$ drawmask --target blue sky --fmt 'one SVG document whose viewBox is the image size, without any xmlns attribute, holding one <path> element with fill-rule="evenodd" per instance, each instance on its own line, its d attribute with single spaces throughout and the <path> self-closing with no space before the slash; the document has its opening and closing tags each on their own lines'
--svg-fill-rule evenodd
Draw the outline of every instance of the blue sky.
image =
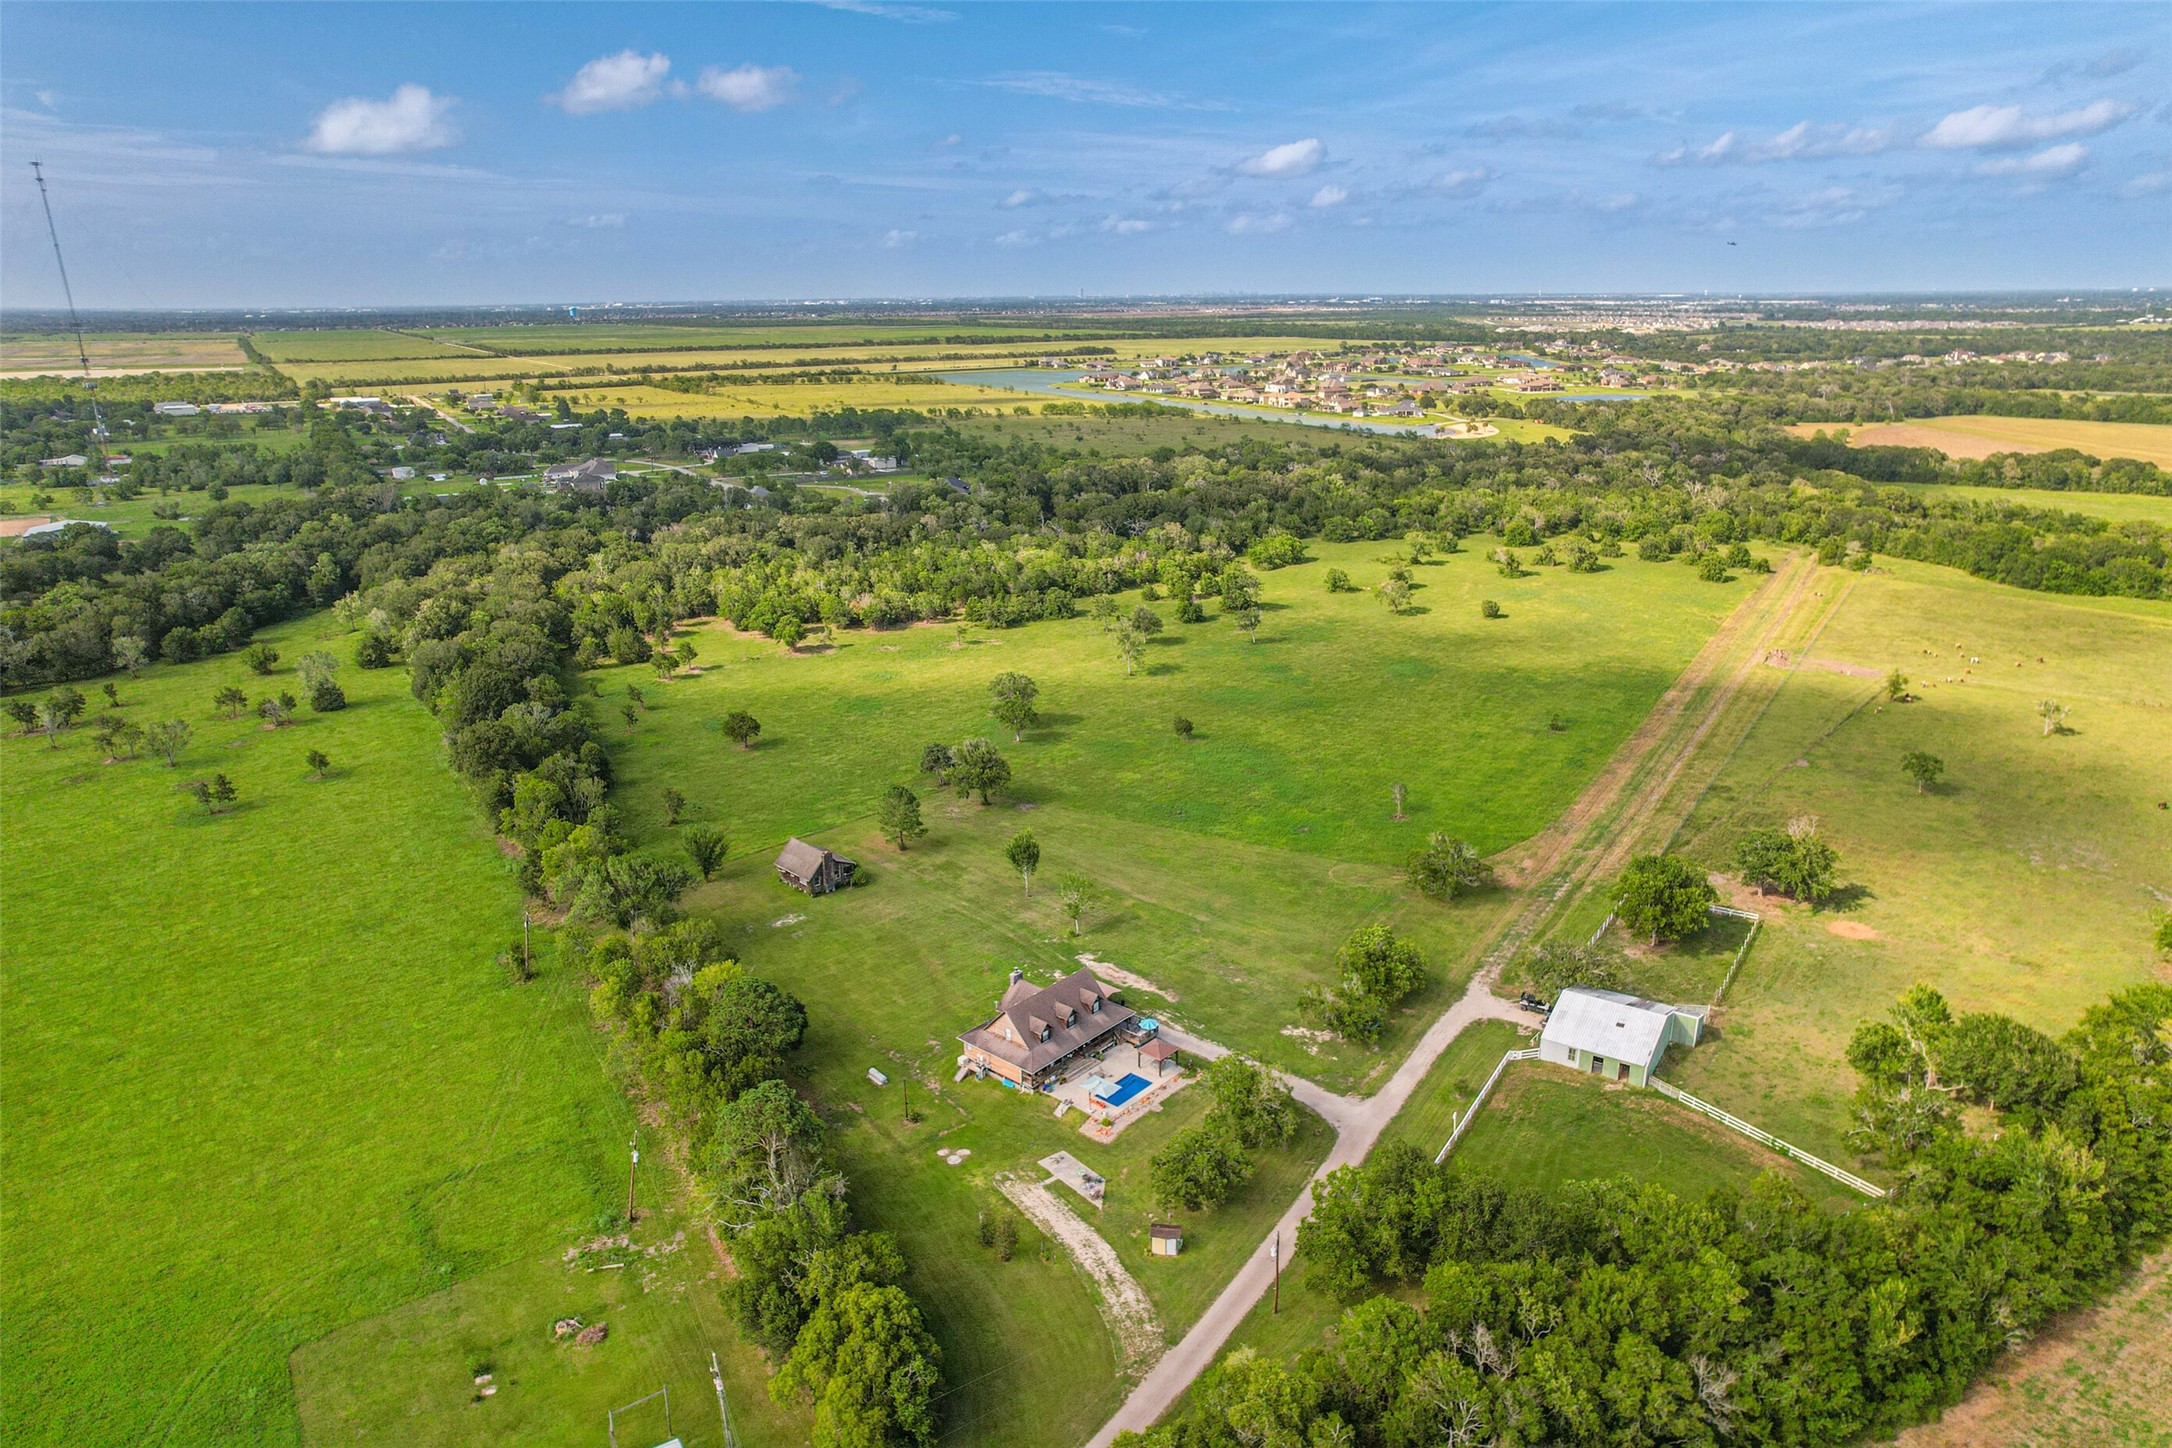
<svg viewBox="0 0 2172 1448">
<path fill-rule="evenodd" d="M 875 3 L 747 5 L 11 4 L 0 12 L 0 294 L 22 308 L 59 301 L 27 162 L 46 161 L 83 306 L 255 306 L 1233 292 L 1834 291 L 2124 286 L 2172 282 L 2172 7 L 2157 5 L 1206 5 Z"/>
</svg>

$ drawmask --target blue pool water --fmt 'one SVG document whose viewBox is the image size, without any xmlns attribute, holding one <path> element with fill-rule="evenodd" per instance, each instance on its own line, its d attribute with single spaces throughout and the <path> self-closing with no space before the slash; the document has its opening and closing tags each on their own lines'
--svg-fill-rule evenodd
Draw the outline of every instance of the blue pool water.
<svg viewBox="0 0 2172 1448">
<path fill-rule="evenodd" d="M 1105 1098 L 1106 1103 L 1112 1107 L 1120 1107 L 1153 1084 L 1147 1079 L 1135 1074 L 1126 1074 L 1116 1085 L 1115 1091 Z"/>
</svg>

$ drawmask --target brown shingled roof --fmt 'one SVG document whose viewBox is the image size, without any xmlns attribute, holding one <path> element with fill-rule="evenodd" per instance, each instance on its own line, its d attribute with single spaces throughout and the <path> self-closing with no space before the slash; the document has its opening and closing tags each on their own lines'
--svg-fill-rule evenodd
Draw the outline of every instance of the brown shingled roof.
<svg viewBox="0 0 2172 1448">
<path fill-rule="evenodd" d="M 1049 986 L 1037 988 L 1024 981 L 1014 982 L 1005 992 L 998 1015 L 973 1030 L 963 1033 L 958 1039 L 1031 1075 L 1110 1033 L 1134 1017 L 1135 1013 L 1115 1000 L 1113 990 L 1094 978 L 1090 969 L 1081 969 Z M 1000 1028 L 1007 1023 L 1016 1033 L 1017 1041 L 1007 1040 Z M 1090 1008 L 1097 998 L 1105 1003 L 1097 1014 Z M 1064 1023 L 1074 1009 L 1077 1019 L 1075 1027 Z M 1040 1039 L 1045 1026 L 1049 1039 Z"/>
</svg>

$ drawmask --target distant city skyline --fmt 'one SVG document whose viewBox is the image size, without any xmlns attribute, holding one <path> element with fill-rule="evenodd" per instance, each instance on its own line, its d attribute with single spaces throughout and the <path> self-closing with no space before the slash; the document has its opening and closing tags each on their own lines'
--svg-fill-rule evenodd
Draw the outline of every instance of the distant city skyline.
<svg viewBox="0 0 2172 1448">
<path fill-rule="evenodd" d="M 1002 296 L 1934 293 L 2122 289 L 2172 281 L 2172 20 L 2151 5 L 1844 6 L 1012 6 L 843 0 L 829 5 L 9 5 L 0 15 L 0 285 L 11 310 L 61 304 L 29 162 L 45 162 L 80 306 L 94 310 Z"/>
</svg>

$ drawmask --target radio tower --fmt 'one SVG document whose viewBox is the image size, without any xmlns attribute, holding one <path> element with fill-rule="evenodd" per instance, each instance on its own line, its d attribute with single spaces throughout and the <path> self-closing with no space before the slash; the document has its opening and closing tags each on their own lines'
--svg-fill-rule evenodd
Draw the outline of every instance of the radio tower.
<svg viewBox="0 0 2172 1448">
<path fill-rule="evenodd" d="M 91 376 L 82 326 L 72 296 L 72 290 L 58 238 L 41 163 L 33 161 L 31 165 L 35 176 L 54 252 L 72 329 L 77 345 L 83 381 L 93 414 L 93 451 L 97 462 L 102 469 L 105 455 L 104 443 L 106 435 L 95 394 L 95 379 Z"/>
</svg>

